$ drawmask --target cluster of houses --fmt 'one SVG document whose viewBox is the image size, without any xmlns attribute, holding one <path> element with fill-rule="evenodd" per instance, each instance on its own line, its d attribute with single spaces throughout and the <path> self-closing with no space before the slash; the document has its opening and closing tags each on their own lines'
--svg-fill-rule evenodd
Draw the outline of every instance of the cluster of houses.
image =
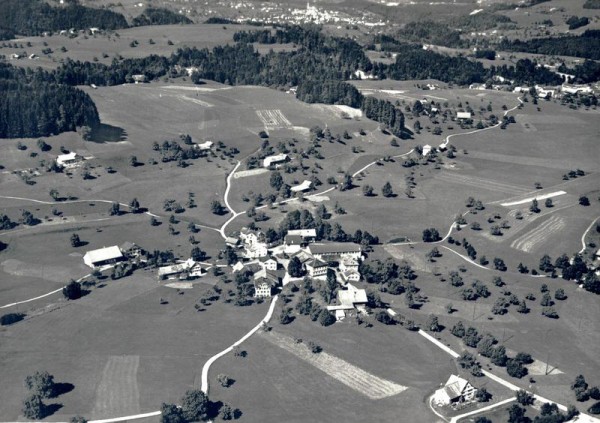
<svg viewBox="0 0 600 423">
<path fill-rule="evenodd" d="M 234 272 L 242 270 L 245 266 L 258 264 L 260 268 L 254 275 L 255 297 L 263 298 L 268 297 L 282 284 L 290 280 L 286 272 L 286 268 L 290 260 L 295 258 L 299 260 L 306 275 L 316 279 L 325 279 L 329 268 L 336 272 L 337 279 L 342 283 L 343 289 L 338 291 L 337 304 L 328 307 L 329 311 L 334 311 L 338 319 L 342 319 L 349 310 L 363 310 L 367 303 L 366 291 L 355 287 L 352 283 L 360 281 L 359 265 L 362 258 L 361 246 L 354 243 L 330 242 L 316 242 L 317 235 L 315 229 L 309 229 L 289 230 L 281 243 L 270 244 L 266 242 L 265 235 L 262 231 L 243 228 L 239 234 L 239 240 L 233 237 L 229 239 L 229 243 L 241 250 L 241 256 L 245 257 L 246 263 L 238 262 L 233 267 Z"/>
</svg>

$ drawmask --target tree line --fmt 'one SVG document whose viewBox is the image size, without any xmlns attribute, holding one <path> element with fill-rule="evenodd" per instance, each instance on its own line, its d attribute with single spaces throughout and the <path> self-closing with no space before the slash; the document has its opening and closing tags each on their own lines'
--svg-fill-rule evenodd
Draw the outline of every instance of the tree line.
<svg viewBox="0 0 600 423">
<path fill-rule="evenodd" d="M 600 60 L 600 30 L 587 30 L 578 36 L 571 35 L 558 37 L 538 38 L 522 41 L 518 39 L 514 40 L 503 39 L 499 44 L 498 48 L 505 51 L 523 52 L 548 55 L 574 56 L 594 60 Z"/>
</svg>

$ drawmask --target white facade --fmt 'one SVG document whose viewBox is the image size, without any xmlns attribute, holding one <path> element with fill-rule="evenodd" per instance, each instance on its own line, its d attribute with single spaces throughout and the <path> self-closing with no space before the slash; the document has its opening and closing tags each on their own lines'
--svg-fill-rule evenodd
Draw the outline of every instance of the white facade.
<svg viewBox="0 0 600 423">
<path fill-rule="evenodd" d="M 289 159 L 287 154 L 278 154 L 280 155 L 275 155 L 269 156 L 264 158 L 263 163 L 263 167 L 267 168 L 273 165 L 285 162 Z"/>
<path fill-rule="evenodd" d="M 260 298 L 264 298 L 271 297 L 271 286 L 269 282 L 263 279 L 262 279 L 255 281 L 254 285 L 255 289 L 254 297 Z"/>
<path fill-rule="evenodd" d="M 472 117 L 471 113 L 469 112 L 457 112 L 457 119 L 471 119 Z"/>
<path fill-rule="evenodd" d="M 436 390 L 432 398 L 432 402 L 437 405 L 440 406 L 448 405 L 452 403 L 471 401 L 474 399 L 477 389 L 465 379 L 452 374 L 448 380 L 442 388 Z"/>
<path fill-rule="evenodd" d="M 72 167 L 83 161 L 83 157 L 79 156 L 74 152 L 70 152 L 72 153 L 58 155 L 56 161 L 57 165 L 67 168 Z"/>
<path fill-rule="evenodd" d="M 124 258 L 122 253 L 118 246 L 112 246 L 86 252 L 83 258 L 85 264 L 92 268 L 114 263 L 118 261 L 122 261 Z"/>
</svg>

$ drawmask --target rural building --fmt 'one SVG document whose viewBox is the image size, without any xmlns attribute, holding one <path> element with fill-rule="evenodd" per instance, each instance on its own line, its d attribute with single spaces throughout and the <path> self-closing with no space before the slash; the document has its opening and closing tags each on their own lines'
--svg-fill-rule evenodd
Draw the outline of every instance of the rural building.
<svg viewBox="0 0 600 423">
<path fill-rule="evenodd" d="M 92 268 L 94 268 L 116 263 L 125 260 L 125 258 L 122 253 L 118 246 L 112 246 L 110 247 L 106 247 L 99 249 L 86 252 L 83 258 L 85 264 Z"/>
<path fill-rule="evenodd" d="M 228 235 L 225 240 L 226 244 L 232 247 L 238 247 L 239 241 L 240 240 L 234 237 L 229 237 Z"/>
<path fill-rule="evenodd" d="M 471 112 L 457 112 L 457 119 L 462 120 L 467 120 L 472 119 L 472 117 Z"/>
<path fill-rule="evenodd" d="M 359 262 L 356 258 L 352 257 L 346 257 L 341 260 L 339 267 L 340 271 L 344 272 L 351 271 L 358 271 L 359 263 Z"/>
<path fill-rule="evenodd" d="M 285 249 L 286 253 L 296 252 L 302 247 L 306 246 L 309 242 L 314 242 L 316 238 L 316 229 L 301 229 L 299 230 L 289 230 L 286 235 L 284 239 Z"/>
<path fill-rule="evenodd" d="M 361 245 L 354 243 L 330 242 L 326 242 L 324 243 L 313 243 L 308 246 L 308 252 L 316 258 L 327 261 L 331 259 L 339 258 L 343 259 L 348 257 L 357 259 L 361 259 Z"/>
<path fill-rule="evenodd" d="M 177 279 L 184 280 L 198 277 L 203 276 L 206 272 L 206 270 L 202 269 L 201 265 L 190 258 L 189 260 L 172 265 L 160 267 L 159 266 L 157 274 L 159 279 Z"/>
<path fill-rule="evenodd" d="M 309 242 L 315 240 L 316 236 L 316 229 L 300 229 L 296 230 L 288 230 L 287 235 L 297 236 L 301 236 L 304 239 Z"/>
<path fill-rule="evenodd" d="M 257 242 L 251 245 L 247 245 L 245 250 L 246 254 L 246 257 L 251 258 L 257 258 L 266 257 L 268 254 L 268 249 L 266 243 L 262 242 Z"/>
<path fill-rule="evenodd" d="M 301 184 L 292 187 L 289 189 L 293 192 L 304 192 L 310 189 L 312 185 L 312 182 L 308 180 L 304 180 Z"/>
<path fill-rule="evenodd" d="M 347 289 L 343 290 L 338 290 L 338 300 L 341 305 L 351 308 L 364 309 L 364 308 L 368 302 L 367 294 L 365 289 L 360 289 L 349 283 L 347 285 Z"/>
<path fill-rule="evenodd" d="M 142 74 L 134 74 L 136 75 L 132 75 L 132 80 L 133 78 L 134 83 L 138 84 L 139 83 L 143 83 L 147 82 L 147 80 L 146 75 Z"/>
<path fill-rule="evenodd" d="M 124 243 L 119 247 L 123 255 L 130 259 L 134 259 L 139 257 L 144 253 L 143 249 L 134 243 L 128 241 Z"/>
<path fill-rule="evenodd" d="M 447 149 L 447 145 L 445 143 L 441 143 L 438 147 L 438 150 L 442 152 L 443 152 Z"/>
<path fill-rule="evenodd" d="M 361 276 L 359 272 L 356 270 L 348 270 L 341 273 L 342 279 L 347 283 L 352 282 L 356 282 L 360 281 Z"/>
<path fill-rule="evenodd" d="M 271 166 L 287 162 L 289 160 L 289 156 L 286 154 L 278 154 L 280 155 L 275 155 L 269 156 L 264 158 L 263 162 L 263 166 L 264 168 L 268 168 Z"/>
<path fill-rule="evenodd" d="M 84 158 L 74 152 L 70 152 L 70 153 L 58 155 L 56 161 L 57 165 L 64 168 L 68 168 L 76 166 L 84 160 Z"/>
<path fill-rule="evenodd" d="M 570 94 L 585 93 L 592 93 L 593 91 L 591 87 L 590 86 L 580 85 L 569 85 L 563 84 L 561 88 L 561 92 Z"/>
<path fill-rule="evenodd" d="M 271 297 L 273 287 L 279 285 L 280 281 L 279 277 L 276 274 L 265 269 L 262 269 L 254 274 L 254 284 L 255 292 L 254 296 L 263 298 L 267 297 Z"/>
<path fill-rule="evenodd" d="M 435 405 L 441 406 L 464 402 L 473 400 L 477 391 L 477 390 L 470 382 L 465 379 L 455 375 L 451 375 L 450 377 L 443 387 L 435 391 L 432 400 Z"/>
<path fill-rule="evenodd" d="M 260 242 L 264 242 L 265 237 L 263 232 L 249 229 L 244 227 L 240 232 L 240 239 L 247 245 L 251 246 Z"/>
<path fill-rule="evenodd" d="M 327 274 L 328 264 L 325 262 L 317 258 L 306 262 L 305 265 L 306 269 L 311 277 L 315 277 L 322 276 Z"/>
<path fill-rule="evenodd" d="M 264 257 L 260 257 L 259 260 L 260 263 L 263 268 L 263 269 L 267 270 L 276 271 L 278 267 L 278 261 L 272 257 L 268 256 Z"/>
<path fill-rule="evenodd" d="M 244 268 L 244 264 L 240 261 L 238 261 L 232 266 L 232 270 L 234 273 L 243 269 Z"/>
<path fill-rule="evenodd" d="M 214 144 L 212 141 L 206 141 L 203 143 L 199 143 L 193 144 L 193 148 L 200 151 L 207 151 L 211 149 Z"/>
<path fill-rule="evenodd" d="M 423 146 L 422 153 L 423 156 L 427 156 L 432 150 L 432 146 L 427 144 Z"/>
</svg>

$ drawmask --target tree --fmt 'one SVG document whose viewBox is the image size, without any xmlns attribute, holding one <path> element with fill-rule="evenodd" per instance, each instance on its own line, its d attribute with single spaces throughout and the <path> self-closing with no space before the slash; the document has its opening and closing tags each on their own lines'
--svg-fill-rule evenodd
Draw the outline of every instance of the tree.
<svg viewBox="0 0 600 423">
<path fill-rule="evenodd" d="M 158 226 L 160 224 L 158 220 L 153 216 L 151 216 L 150 221 L 151 226 Z"/>
<path fill-rule="evenodd" d="M 528 374 L 527 368 L 526 368 L 518 361 L 514 359 L 508 359 L 506 362 L 506 367 L 507 373 L 511 376 L 519 379 L 523 377 Z"/>
<path fill-rule="evenodd" d="M 540 259 L 539 268 L 541 271 L 546 272 L 552 272 L 554 269 L 550 256 L 546 254 Z"/>
<path fill-rule="evenodd" d="M 353 186 L 353 179 L 351 175 L 347 173 L 343 176 L 342 182 L 340 182 L 339 186 L 339 190 L 341 191 L 345 191 L 351 189 Z"/>
<path fill-rule="evenodd" d="M 30 390 L 32 395 L 38 396 L 41 398 L 51 398 L 54 394 L 55 389 L 54 376 L 49 374 L 47 371 L 39 372 L 41 371 L 36 371 L 33 375 L 27 376 L 25 380 L 25 386 Z"/>
<path fill-rule="evenodd" d="M 451 331 L 452 334 L 457 337 L 461 338 L 465 336 L 465 329 L 463 324 L 462 321 L 458 321 L 453 327 Z"/>
<path fill-rule="evenodd" d="M 534 399 L 533 395 L 532 395 L 526 391 L 521 389 L 521 390 L 517 391 L 516 396 L 517 402 L 523 406 L 533 405 L 534 401 Z"/>
<path fill-rule="evenodd" d="M 292 309 L 288 307 L 284 307 L 281 312 L 280 314 L 279 321 L 282 325 L 286 325 L 292 322 L 294 318 L 293 319 L 292 313 Z"/>
<path fill-rule="evenodd" d="M 512 406 L 508 408 L 509 416 L 508 423 L 525 423 L 529 421 L 529 419 L 526 419 L 525 414 L 525 408 L 523 408 L 516 404 L 513 404 Z"/>
<path fill-rule="evenodd" d="M 430 314 L 428 317 L 426 324 L 426 329 L 431 331 L 434 332 L 439 332 L 443 329 L 439 323 L 437 316 Z"/>
<path fill-rule="evenodd" d="M 221 203 L 217 200 L 213 200 L 210 205 L 212 213 L 217 215 L 221 215 L 224 214 L 224 208 Z"/>
<path fill-rule="evenodd" d="M 579 199 L 579 204 L 583 206 L 588 206 L 590 205 L 590 201 L 589 201 L 588 197 L 584 196 L 581 196 Z"/>
<path fill-rule="evenodd" d="M 234 412 L 232 408 L 228 404 L 224 403 L 221 407 L 219 411 L 219 412 L 221 419 L 226 420 L 232 420 L 234 417 Z"/>
<path fill-rule="evenodd" d="M 363 195 L 368 197 L 373 196 L 373 193 L 374 189 L 372 186 L 368 185 L 363 185 L 362 190 L 363 191 Z"/>
<path fill-rule="evenodd" d="M 81 298 L 82 294 L 81 284 L 73 280 L 71 280 L 62 290 L 63 296 L 69 300 L 75 300 Z"/>
<path fill-rule="evenodd" d="M 53 188 L 49 192 L 50 197 L 55 201 L 58 201 L 59 197 L 60 198 L 58 190 L 57 190 Z"/>
<path fill-rule="evenodd" d="M 303 269 L 302 264 L 298 257 L 294 256 L 290 260 L 288 264 L 288 274 L 292 277 L 301 277 L 304 273 Z"/>
<path fill-rule="evenodd" d="M 186 420 L 183 415 L 183 410 L 174 404 L 169 404 L 163 403 L 161 406 L 161 423 L 186 423 Z"/>
<path fill-rule="evenodd" d="M 386 182 L 382 188 L 382 195 L 387 198 L 391 197 L 394 195 L 392 187 L 390 183 L 388 182 Z"/>
<path fill-rule="evenodd" d="M 556 300 L 563 300 L 567 299 L 567 296 L 562 288 L 558 288 L 555 292 L 555 296 L 554 296 Z"/>
<path fill-rule="evenodd" d="M 41 397 L 37 394 L 33 394 L 28 397 L 24 400 L 23 405 L 22 411 L 24 416 L 28 419 L 37 420 L 45 418 L 47 407 L 43 402 Z"/>
<path fill-rule="evenodd" d="M 111 216 L 118 215 L 116 216 L 120 215 L 120 204 L 116 202 L 113 202 L 110 207 L 109 209 L 109 213 Z"/>
<path fill-rule="evenodd" d="M 190 256 L 193 260 L 198 262 L 204 260 L 206 257 L 206 252 L 202 251 L 199 247 L 194 247 L 191 251 Z"/>
<path fill-rule="evenodd" d="M 279 191 L 283 185 L 284 183 L 283 177 L 281 175 L 279 171 L 275 171 L 271 173 L 270 179 L 270 183 L 271 187 L 277 191 Z"/>
<path fill-rule="evenodd" d="M 545 207 L 548 208 L 552 208 L 553 206 L 553 204 L 552 199 L 549 198 L 545 200 Z"/>
<path fill-rule="evenodd" d="M 478 402 L 487 402 L 492 398 L 492 394 L 488 392 L 486 388 L 484 387 L 483 387 L 478 389 L 475 395 L 476 398 Z"/>
<path fill-rule="evenodd" d="M 208 408 L 208 397 L 200 390 L 188 390 L 182 399 L 181 409 L 184 419 L 191 422 L 202 421 L 206 421 L 208 418 L 207 414 Z"/>
<path fill-rule="evenodd" d="M 537 199 L 533 199 L 531 204 L 529 208 L 530 211 L 534 213 L 539 213 L 540 211 L 539 206 L 538 208 L 538 203 Z"/>
<path fill-rule="evenodd" d="M 322 309 L 319 315 L 318 322 L 323 326 L 329 326 L 333 324 L 336 320 L 334 316 L 326 309 Z"/>
<path fill-rule="evenodd" d="M 441 239 L 438 231 L 434 228 L 424 229 L 422 236 L 423 241 L 426 242 L 435 242 Z"/>
<path fill-rule="evenodd" d="M 73 233 L 70 238 L 70 242 L 72 247 L 77 247 L 81 245 L 81 241 L 79 235 L 75 233 Z"/>
<path fill-rule="evenodd" d="M 227 388 L 228 387 L 233 383 L 233 380 L 228 376 L 224 374 L 220 374 L 217 376 L 217 380 L 221 385 L 222 386 Z"/>
<path fill-rule="evenodd" d="M 138 160 L 136 156 L 134 155 L 133 155 L 129 157 L 129 162 L 130 166 L 135 167 L 138 165 Z"/>
<path fill-rule="evenodd" d="M 76 415 L 70 419 L 70 423 L 88 423 L 88 421 L 85 417 L 78 415 Z"/>
<path fill-rule="evenodd" d="M 140 205 L 137 199 L 138 198 L 133 198 L 130 203 L 129 206 L 130 210 L 134 213 L 139 213 L 140 211 Z"/>
<path fill-rule="evenodd" d="M 386 312 L 386 311 L 382 310 L 375 315 L 376 320 L 386 325 L 391 325 L 395 323 L 394 319 Z"/>
</svg>

